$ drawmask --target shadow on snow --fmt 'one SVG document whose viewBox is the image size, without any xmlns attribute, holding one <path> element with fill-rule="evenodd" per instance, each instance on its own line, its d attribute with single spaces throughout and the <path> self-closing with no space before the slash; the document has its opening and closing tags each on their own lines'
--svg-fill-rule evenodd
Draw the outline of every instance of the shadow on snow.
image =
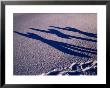
<svg viewBox="0 0 110 88">
<path fill-rule="evenodd" d="M 53 34 L 57 35 L 57 36 L 62 38 L 69 39 L 73 38 L 83 40 L 94 42 L 98 42 L 96 40 L 90 39 L 79 37 L 68 35 L 61 32 L 57 30 L 53 29 L 48 29 L 48 31 L 44 30 L 37 29 L 33 28 L 30 28 L 30 29 L 41 32 Z"/>
<path fill-rule="evenodd" d="M 33 39 L 42 41 L 42 42 L 47 44 L 65 53 L 76 56 L 81 57 L 87 58 L 91 58 L 89 55 L 89 53 L 96 54 L 96 52 L 97 50 L 89 48 L 87 48 L 79 46 L 69 44 L 65 43 L 52 40 L 44 38 L 36 34 L 27 32 L 26 34 L 15 31 L 14 32 L 14 33 L 19 34 L 19 35 L 27 37 Z"/>
<path fill-rule="evenodd" d="M 97 34 L 85 32 L 75 28 L 69 27 L 62 28 L 60 27 L 52 26 L 48 26 L 54 28 L 61 29 L 74 32 L 77 32 L 81 34 L 85 35 L 89 37 L 92 37 L 97 38 Z"/>
</svg>

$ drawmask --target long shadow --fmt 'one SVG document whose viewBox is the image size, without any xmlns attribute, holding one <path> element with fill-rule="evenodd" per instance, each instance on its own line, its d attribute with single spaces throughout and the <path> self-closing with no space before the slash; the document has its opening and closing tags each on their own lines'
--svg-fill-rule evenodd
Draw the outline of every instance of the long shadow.
<svg viewBox="0 0 110 88">
<path fill-rule="evenodd" d="M 48 33 L 57 35 L 57 36 L 62 38 L 71 39 L 70 36 L 60 32 L 60 31 L 53 29 L 48 29 L 48 31 L 44 30 L 37 29 L 33 28 L 28 28 L 31 29 L 37 31 Z"/>
<path fill-rule="evenodd" d="M 37 29 L 33 28 L 28 28 L 36 31 L 38 31 L 48 33 L 57 35 L 59 37 L 69 39 L 73 38 L 83 40 L 94 42 L 97 42 L 97 40 L 90 39 L 79 37 L 68 35 L 61 32 L 57 30 L 53 29 L 48 29 L 48 31 L 44 30 Z"/>
<path fill-rule="evenodd" d="M 85 32 L 75 28 L 70 27 L 60 28 L 62 27 L 50 26 L 49 27 L 60 29 L 66 30 L 74 32 L 77 32 L 84 35 L 89 36 L 87 37 L 92 37 L 97 38 L 97 34 Z"/>
<path fill-rule="evenodd" d="M 14 33 L 16 33 L 22 36 L 23 36 L 33 39 L 42 41 L 42 42 L 47 44 L 65 53 L 76 56 L 81 57 L 87 58 L 91 58 L 92 57 L 87 54 L 92 53 L 88 51 L 92 49 L 89 49 L 88 47 L 87 50 L 85 50 L 87 48 L 78 46 L 77 46 L 65 43 L 52 40 L 47 39 L 40 36 L 36 34 L 32 33 L 28 33 L 26 34 L 14 31 Z M 83 52 L 85 51 L 86 53 Z M 95 51 L 94 49 L 91 50 L 94 50 Z"/>
<path fill-rule="evenodd" d="M 97 50 L 95 49 L 88 48 L 80 46 L 73 45 L 67 44 L 68 47 L 69 45 L 72 49 L 72 47 L 77 47 L 75 48 L 81 49 L 87 51 L 97 52 Z"/>
</svg>

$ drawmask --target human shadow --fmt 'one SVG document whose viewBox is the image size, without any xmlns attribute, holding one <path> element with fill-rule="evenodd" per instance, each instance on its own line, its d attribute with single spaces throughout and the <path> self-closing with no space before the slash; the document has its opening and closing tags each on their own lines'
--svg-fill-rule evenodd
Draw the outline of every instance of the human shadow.
<svg viewBox="0 0 110 88">
<path fill-rule="evenodd" d="M 97 38 L 97 34 L 86 32 L 80 30 L 75 28 L 69 27 L 62 28 L 60 27 L 52 26 L 48 26 L 54 28 L 61 29 L 74 32 L 77 32 L 81 34 L 85 35 L 89 37 L 92 37 Z"/>
<path fill-rule="evenodd" d="M 53 29 L 48 29 L 48 32 L 47 30 L 43 30 L 32 28 L 28 28 L 36 31 L 38 31 L 48 33 L 57 35 L 57 36 L 62 38 L 69 39 L 73 38 L 83 40 L 94 42 L 98 42 L 96 40 L 90 39 L 79 37 L 68 35 L 61 32 L 57 30 Z"/>
<path fill-rule="evenodd" d="M 63 33 L 57 30 L 53 29 L 48 29 L 48 32 L 47 30 L 43 30 L 32 28 L 28 28 L 30 29 L 41 32 L 53 34 L 57 35 L 59 37 L 67 39 L 71 39 L 70 36 Z"/>
<path fill-rule="evenodd" d="M 16 31 L 14 31 L 14 33 L 19 34 L 19 35 L 27 37 L 33 39 L 42 41 L 42 42 L 47 44 L 61 51 L 61 52 L 76 56 L 81 57 L 87 58 L 91 58 L 91 56 L 89 56 L 89 53 L 92 53 L 97 54 L 95 52 L 97 51 L 94 49 L 87 48 L 73 45 L 65 43 L 52 40 L 44 38 L 36 34 L 27 32 L 25 35 L 25 33 L 21 33 Z"/>
</svg>

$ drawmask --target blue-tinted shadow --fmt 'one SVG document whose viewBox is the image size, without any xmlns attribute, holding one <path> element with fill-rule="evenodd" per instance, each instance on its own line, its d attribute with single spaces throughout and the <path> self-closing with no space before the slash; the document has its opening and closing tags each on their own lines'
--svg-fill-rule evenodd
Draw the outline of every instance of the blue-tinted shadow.
<svg viewBox="0 0 110 88">
<path fill-rule="evenodd" d="M 65 43 L 52 40 L 47 39 L 40 36 L 36 34 L 32 33 L 28 33 L 26 34 L 14 31 L 14 33 L 18 34 L 22 36 L 28 37 L 29 38 L 38 40 L 42 41 L 42 42 L 47 44 L 61 51 L 62 52 L 72 55 L 80 57 L 88 58 L 92 58 L 89 56 L 89 53 L 95 53 L 95 54 L 97 53 L 93 51 L 97 51 L 96 50 L 88 48 L 77 46 Z"/>
<path fill-rule="evenodd" d="M 73 38 L 83 40 L 94 42 L 98 42 L 96 40 L 90 39 L 79 37 L 68 35 L 61 32 L 57 30 L 53 29 L 48 29 L 48 32 L 47 30 L 43 30 L 32 28 L 30 28 L 30 29 L 41 32 L 53 34 L 57 35 L 57 36 L 62 38 L 69 39 Z"/>
<path fill-rule="evenodd" d="M 62 27 L 50 26 L 49 27 L 60 29 L 66 30 L 74 32 L 77 32 L 84 35 L 89 36 L 87 37 L 92 37 L 97 38 L 97 34 L 85 32 L 75 28 L 70 27 L 60 28 Z"/>
<path fill-rule="evenodd" d="M 70 36 L 60 32 L 60 31 L 53 29 L 48 29 L 48 31 L 44 30 L 37 29 L 33 28 L 28 28 L 30 29 L 41 32 L 53 34 L 57 35 L 59 37 L 67 39 L 71 39 Z"/>
</svg>

